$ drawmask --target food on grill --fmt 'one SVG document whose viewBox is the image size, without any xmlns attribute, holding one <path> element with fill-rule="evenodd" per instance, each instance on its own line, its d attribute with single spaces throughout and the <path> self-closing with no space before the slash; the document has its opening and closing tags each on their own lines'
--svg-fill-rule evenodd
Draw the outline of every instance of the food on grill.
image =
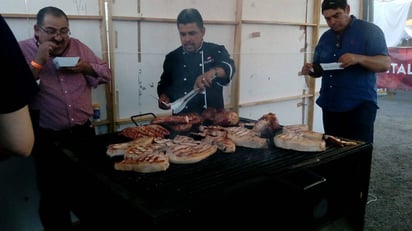
<svg viewBox="0 0 412 231">
<path fill-rule="evenodd" d="M 302 133 L 306 131 L 309 131 L 309 127 L 307 125 L 303 124 L 292 124 L 294 125 L 289 125 L 283 126 L 282 131 L 282 133 Z"/>
<path fill-rule="evenodd" d="M 210 125 L 212 126 L 205 126 L 201 125 L 203 126 L 199 126 L 199 133 L 193 133 L 191 134 L 198 135 L 204 139 L 202 140 L 208 143 L 217 145 L 218 150 L 219 150 L 226 153 L 232 153 L 236 151 L 236 145 L 231 139 L 227 137 L 228 132 L 226 131 L 224 127 L 220 126 Z"/>
<path fill-rule="evenodd" d="M 119 162 L 115 162 L 114 167 L 116 170 L 127 171 L 132 171 L 144 173 L 156 172 L 161 171 L 165 171 L 169 166 L 169 161 L 167 156 L 165 156 L 165 150 L 167 146 L 167 142 L 163 142 L 161 143 L 157 143 L 141 144 L 135 143 L 132 145 L 128 146 L 124 152 L 124 159 Z M 164 140 L 171 141 L 167 139 L 161 139 Z"/>
<path fill-rule="evenodd" d="M 154 118 L 151 122 L 151 124 L 155 124 L 164 126 L 169 129 L 178 132 L 186 132 L 191 130 L 194 124 L 195 125 L 200 124 L 203 120 L 203 119 L 199 114 L 195 113 L 187 113 L 187 114 L 158 117 Z"/>
<path fill-rule="evenodd" d="M 125 154 L 126 149 L 132 146 L 136 146 L 147 145 L 152 143 L 154 139 L 154 137 L 148 136 L 142 136 L 132 141 L 121 143 L 112 144 L 108 145 L 107 149 L 106 150 L 106 154 L 111 157 L 116 156 L 121 156 Z"/>
<path fill-rule="evenodd" d="M 166 152 L 166 156 L 168 156 L 170 162 L 176 164 L 190 164 L 195 163 L 207 158 L 213 154 L 217 152 L 217 146 L 209 143 L 198 141 L 194 141 L 192 142 L 188 142 L 176 144 L 171 146 L 167 148 Z"/>
<path fill-rule="evenodd" d="M 166 145 L 164 147 L 165 154 L 168 156 L 170 163 L 181 164 L 189 164 L 198 162 L 206 158 L 215 153 L 217 149 L 216 145 L 209 144 L 205 142 L 200 141 L 188 136 L 182 135 L 177 135 L 171 140 L 165 142 L 161 140 L 155 141 Z"/>
<path fill-rule="evenodd" d="M 303 134 L 299 135 L 293 134 L 287 133 L 289 134 L 279 134 L 274 137 L 274 140 L 275 146 L 280 147 L 278 148 L 288 149 L 305 152 L 313 152 L 322 151 L 326 150 L 326 145 L 324 140 L 322 139 L 314 139 L 303 136 Z"/>
<path fill-rule="evenodd" d="M 192 137 L 177 135 L 173 139 L 155 138 L 153 143 L 147 144 L 139 144 L 135 143 L 128 146 L 127 147 L 124 152 L 124 160 L 114 163 L 114 169 L 122 171 L 132 171 L 146 173 L 164 171 L 169 167 L 170 163 L 181 164 L 190 164 L 198 162 L 208 157 L 217 151 L 217 145 L 195 140 Z"/>
<path fill-rule="evenodd" d="M 340 147 L 347 146 L 352 146 L 360 144 L 356 141 L 351 141 L 343 140 L 339 138 L 329 135 L 324 135 L 324 139 L 329 142 L 335 145 L 342 146 Z"/>
<path fill-rule="evenodd" d="M 252 129 L 255 133 L 256 132 L 259 136 L 267 138 L 272 138 L 280 127 L 280 125 L 278 119 L 275 114 L 270 112 L 262 116 L 262 117 L 257 120 Z"/>
<path fill-rule="evenodd" d="M 276 147 L 306 152 L 322 151 L 326 150 L 326 141 L 338 146 L 356 145 L 357 142 L 343 140 L 332 136 L 310 131 L 307 125 L 300 124 L 283 126 L 280 134 L 274 135 L 280 128 L 277 117 L 274 113 L 267 113 L 247 127 L 240 124 L 238 118 L 237 113 L 225 111 L 217 112 L 212 108 L 200 116 L 194 112 L 183 115 L 160 117 L 153 119 L 151 124 L 123 129 L 120 134 L 134 140 L 127 142 L 108 145 L 106 154 L 110 156 L 123 155 L 125 159 L 115 163 L 114 168 L 121 171 L 132 171 L 146 173 L 164 171 L 169 167 L 170 163 L 177 164 L 191 164 L 204 160 L 218 151 L 226 153 L 234 153 L 237 146 L 258 149 L 264 149 L 269 147 L 268 138 L 272 139 Z M 171 139 L 165 137 L 171 134 L 167 128 L 177 131 L 187 131 L 192 129 L 191 135 L 197 135 L 197 138 L 177 134 Z M 207 126 L 201 124 L 208 117 L 219 123 Z M 215 116 L 222 112 L 225 116 L 220 120 Z M 194 124 L 199 125 L 196 132 L 191 128 Z"/>
<path fill-rule="evenodd" d="M 218 149 L 219 150 L 225 153 L 234 153 L 236 150 L 236 145 L 234 142 L 234 141 L 227 137 L 219 137 L 207 135 L 203 140 L 205 142 L 211 144 L 216 145 Z"/>
<path fill-rule="evenodd" d="M 194 124 L 199 124 L 203 122 L 203 119 L 199 114 L 195 113 L 188 113 L 186 114 L 189 118 L 189 123 Z"/>
<path fill-rule="evenodd" d="M 342 146 L 350 146 L 359 144 L 355 141 L 347 141 L 333 136 L 320 133 L 312 131 L 310 131 L 307 125 L 299 124 L 294 125 L 290 125 L 282 127 L 282 133 L 275 136 L 273 139 L 275 146 L 286 149 L 308 152 L 322 151 L 326 150 L 326 142 L 335 145 Z"/>
<path fill-rule="evenodd" d="M 202 118 L 206 121 L 210 122 L 214 122 L 213 121 L 217 112 L 217 109 L 215 108 L 208 107 L 208 108 L 204 110 L 201 114 Z"/>
<path fill-rule="evenodd" d="M 207 108 L 207 109 L 203 111 L 201 115 L 204 120 L 214 125 L 225 126 L 233 126 L 238 125 L 239 121 L 240 120 L 237 112 L 231 111 L 222 110 L 218 110 L 214 108 Z"/>
<path fill-rule="evenodd" d="M 167 125 L 167 127 L 171 130 L 172 130 L 176 132 L 187 132 L 191 130 L 193 125 L 193 124 L 188 123 L 186 124 L 179 124 Z"/>
<path fill-rule="evenodd" d="M 198 162 L 208 157 L 213 154 L 218 150 L 216 145 L 209 144 L 205 142 L 199 141 L 191 137 L 182 135 L 178 135 L 172 140 L 172 144 L 168 143 L 166 150 L 166 154 L 168 157 L 170 162 L 176 164 L 189 164 Z"/>
<path fill-rule="evenodd" d="M 228 131 L 227 137 L 230 139 L 238 146 L 239 146 L 258 149 L 263 148 L 268 148 L 268 143 L 266 138 L 261 137 L 255 132 L 250 129 L 243 127 L 233 126 L 235 127 L 227 127 L 224 129 Z"/>
<path fill-rule="evenodd" d="M 215 115 L 213 122 L 214 125 L 227 126 L 233 126 L 238 124 L 240 119 L 237 113 L 233 111 L 218 111 Z"/>
<path fill-rule="evenodd" d="M 275 135 L 273 139 L 275 146 L 280 148 L 293 150 L 305 152 L 313 152 L 322 151 L 326 150 L 326 143 L 323 138 L 323 134 L 311 131 L 309 129 L 306 125 L 302 125 L 294 125 L 284 126 L 281 134 Z"/>
<path fill-rule="evenodd" d="M 172 124 L 187 124 L 191 121 L 189 121 L 189 116 L 185 115 L 169 115 L 171 116 L 167 116 L 157 117 L 151 120 L 151 124 L 169 125 Z"/>
<path fill-rule="evenodd" d="M 134 140 L 135 139 L 145 136 L 148 136 L 156 138 L 163 138 L 169 135 L 171 135 L 170 134 L 169 130 L 168 130 L 162 126 L 157 124 L 150 124 L 146 125 L 133 127 L 128 127 L 123 129 L 119 134 L 123 136 Z"/>
<path fill-rule="evenodd" d="M 183 135 L 176 135 L 172 140 L 173 144 L 186 144 L 193 145 L 198 143 L 200 141 L 195 141 L 193 137 L 191 137 Z"/>
<path fill-rule="evenodd" d="M 163 171 L 167 170 L 170 164 L 167 156 L 163 152 L 159 151 L 149 152 L 145 154 L 135 155 L 125 155 L 125 159 L 121 161 L 114 164 L 114 169 L 122 171 L 133 171 L 143 173 L 149 173 Z"/>
<path fill-rule="evenodd" d="M 224 127 L 220 126 L 213 125 L 207 126 L 201 125 L 203 126 L 199 126 L 198 131 L 199 129 L 199 133 L 193 133 L 204 137 L 208 135 L 210 136 L 219 137 L 227 137 L 227 131 Z"/>
</svg>

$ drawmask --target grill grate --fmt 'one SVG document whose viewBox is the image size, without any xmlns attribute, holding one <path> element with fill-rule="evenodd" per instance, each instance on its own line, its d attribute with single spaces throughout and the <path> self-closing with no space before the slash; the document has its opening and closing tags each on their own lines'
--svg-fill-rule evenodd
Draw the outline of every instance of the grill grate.
<svg viewBox="0 0 412 231">
<path fill-rule="evenodd" d="M 171 163 L 169 168 L 165 172 L 149 173 L 123 172 L 114 170 L 113 166 L 115 161 L 120 161 L 119 157 L 111 158 L 105 154 L 106 148 L 109 144 L 124 142 L 128 140 L 116 133 L 97 136 L 90 146 L 77 153 L 87 153 L 87 155 L 75 155 L 79 166 L 83 166 L 103 183 L 120 199 L 133 204 L 139 208 L 153 220 L 158 221 L 191 212 L 187 209 L 200 208 L 210 201 L 223 200 L 236 195 L 262 183 L 266 185 L 268 181 L 273 181 L 276 176 L 310 165 L 332 160 L 336 154 L 338 149 L 340 153 L 345 152 L 346 147 L 328 146 L 326 151 L 319 153 L 307 153 L 281 149 L 274 147 L 267 149 L 256 149 L 237 147 L 236 153 L 224 153 L 219 151 L 206 159 L 194 164 L 180 165 Z"/>
</svg>

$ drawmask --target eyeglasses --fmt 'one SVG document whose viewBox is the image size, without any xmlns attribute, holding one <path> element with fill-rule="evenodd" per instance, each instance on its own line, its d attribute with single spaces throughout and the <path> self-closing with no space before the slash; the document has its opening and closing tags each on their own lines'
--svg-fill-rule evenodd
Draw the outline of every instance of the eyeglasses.
<svg viewBox="0 0 412 231">
<path fill-rule="evenodd" d="M 65 36 L 70 36 L 71 32 L 70 34 L 70 29 L 68 28 L 63 28 L 59 30 L 56 29 L 51 27 L 43 28 L 42 26 L 38 25 L 41 30 L 50 36 L 57 36 L 59 34 L 62 36 L 67 37 Z"/>
</svg>

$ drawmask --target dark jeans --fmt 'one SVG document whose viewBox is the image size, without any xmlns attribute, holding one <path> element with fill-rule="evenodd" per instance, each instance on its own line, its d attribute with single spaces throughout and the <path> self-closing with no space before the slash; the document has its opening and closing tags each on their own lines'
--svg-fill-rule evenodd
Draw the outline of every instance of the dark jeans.
<svg viewBox="0 0 412 231">
<path fill-rule="evenodd" d="M 323 110 L 323 123 L 325 134 L 345 138 L 362 141 L 366 142 L 373 143 L 374 137 L 374 125 L 376 117 L 378 107 L 374 103 L 370 102 L 365 102 L 357 107 L 350 111 L 344 112 L 332 112 Z"/>
<path fill-rule="evenodd" d="M 39 211 L 40 219 L 45 231 L 60 231 L 71 230 L 72 221 L 70 215 L 69 198 L 67 194 L 66 182 L 70 179 L 71 173 L 64 164 L 64 154 L 62 150 L 65 147 L 75 148 L 84 147 L 95 135 L 95 130 L 89 120 L 86 124 L 74 127 L 71 129 L 60 131 L 54 131 L 37 127 L 35 137 L 36 141 L 33 150 L 33 155 L 35 162 L 37 177 L 37 183 L 40 195 Z"/>
</svg>

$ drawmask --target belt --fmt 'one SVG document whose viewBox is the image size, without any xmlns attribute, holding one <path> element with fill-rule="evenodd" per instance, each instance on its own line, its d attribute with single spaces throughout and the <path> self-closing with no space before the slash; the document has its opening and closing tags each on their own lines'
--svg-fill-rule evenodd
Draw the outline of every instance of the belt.
<svg viewBox="0 0 412 231">
<path fill-rule="evenodd" d="M 93 126 L 90 120 L 87 120 L 85 124 L 81 125 L 76 125 L 70 128 L 62 130 L 56 131 L 49 129 L 44 128 L 40 128 L 41 131 L 48 134 L 49 135 L 55 135 L 59 137 L 61 137 L 79 134 L 83 134 L 88 131 L 89 131 L 89 129 L 93 128 Z"/>
<path fill-rule="evenodd" d="M 38 153 L 54 152 L 57 147 L 60 151 L 62 147 L 73 147 L 71 148 L 80 147 L 84 147 L 84 142 L 88 142 L 92 140 L 96 136 L 95 131 L 93 126 L 89 120 L 85 124 L 73 126 L 72 128 L 56 131 L 49 129 L 39 127 L 36 133 L 35 152 L 40 155 L 42 155 Z"/>
</svg>

